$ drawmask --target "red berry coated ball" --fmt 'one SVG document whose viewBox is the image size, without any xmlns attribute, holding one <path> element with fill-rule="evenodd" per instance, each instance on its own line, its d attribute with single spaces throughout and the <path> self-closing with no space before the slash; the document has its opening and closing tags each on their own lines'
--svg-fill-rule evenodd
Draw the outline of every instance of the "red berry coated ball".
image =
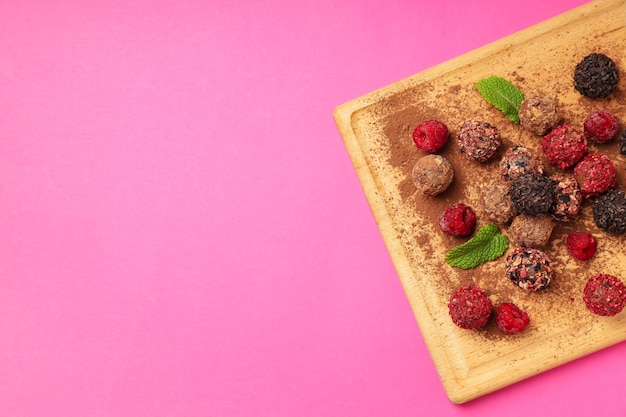
<svg viewBox="0 0 626 417">
<path fill-rule="evenodd" d="M 501 331 L 508 334 L 512 334 L 519 333 L 525 330 L 528 325 L 530 320 L 528 314 L 512 303 L 501 303 L 497 309 L 495 315 L 496 324 Z"/>
<path fill-rule="evenodd" d="M 588 309 L 593 313 L 603 316 L 613 316 L 621 312 L 626 304 L 626 287 L 622 281 L 616 277 L 608 274 L 599 274 L 589 279 L 583 291 L 583 300 Z"/>
<path fill-rule="evenodd" d="M 568 234 L 567 239 L 567 247 L 571 255 L 576 259 L 584 261 L 590 259 L 595 255 L 597 248 L 597 240 L 590 234 L 582 232 L 573 232 Z"/>
<path fill-rule="evenodd" d="M 436 152 L 444 146 L 448 139 L 449 135 L 449 131 L 446 125 L 439 121 L 435 120 L 428 120 L 419 124 L 413 132 L 413 140 L 418 149 L 428 153 L 432 153 Z"/>
<path fill-rule="evenodd" d="M 457 326 L 464 329 L 477 329 L 483 327 L 487 322 L 492 312 L 493 307 L 491 302 L 482 289 L 476 286 L 469 285 L 465 285 L 456 290 L 451 296 L 448 304 L 450 317 Z"/>
<path fill-rule="evenodd" d="M 445 210 L 440 217 L 439 224 L 443 232 L 449 235 L 459 237 L 468 236 L 472 231 L 474 227 L 476 219 L 476 215 L 472 208 L 464 204 L 460 203 Z"/>
<path fill-rule="evenodd" d="M 545 136 L 541 144 L 542 149 L 546 156 L 549 163 L 554 165 L 561 169 L 567 169 L 572 167 L 582 159 L 588 150 L 586 142 L 583 133 L 564 124 L 558 126 Z"/>
<path fill-rule="evenodd" d="M 574 169 L 574 177 L 580 186 L 583 197 L 590 197 L 597 196 L 614 187 L 616 183 L 616 169 L 611 160 L 606 155 L 598 154 L 588 154 Z"/>
<path fill-rule="evenodd" d="M 619 121 L 615 115 L 605 110 L 600 110 L 592 113 L 587 117 L 584 123 L 584 134 L 586 139 L 598 143 L 605 143 L 610 141 L 617 137 L 620 129 L 620 125 Z"/>
</svg>

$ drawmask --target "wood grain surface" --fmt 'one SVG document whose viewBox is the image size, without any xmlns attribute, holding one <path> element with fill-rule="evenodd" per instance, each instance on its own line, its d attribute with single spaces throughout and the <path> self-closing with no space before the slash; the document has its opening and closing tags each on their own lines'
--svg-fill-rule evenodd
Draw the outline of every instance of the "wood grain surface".
<svg viewBox="0 0 626 417">
<path fill-rule="evenodd" d="M 591 315 L 582 302 L 582 290 L 589 276 L 602 272 L 626 278 L 625 237 L 609 235 L 597 229 L 592 219 L 591 200 L 585 200 L 578 219 L 570 223 L 557 222 L 546 252 L 552 260 L 555 276 L 549 288 L 539 293 L 529 293 L 516 287 L 504 274 L 504 256 L 470 271 L 464 271 L 450 267 L 443 261 L 446 251 L 464 241 L 441 234 L 436 222 L 443 209 L 458 202 L 469 204 L 477 210 L 479 227 L 487 223 L 480 211 L 482 192 L 499 179 L 497 171 L 498 159 L 486 164 L 473 163 L 460 156 L 454 140 L 463 121 L 474 118 L 486 121 L 499 127 L 503 140 L 502 152 L 516 144 L 524 144 L 545 160 L 540 148 L 541 139 L 511 122 L 500 112 L 485 102 L 474 87 L 476 81 L 494 74 L 508 79 L 527 95 L 533 92 L 542 92 L 556 99 L 562 121 L 582 130 L 583 121 L 590 112 L 600 109 L 612 111 L 626 125 L 626 8 L 624 0 L 597 0 L 447 62 L 337 107 L 334 117 L 443 385 L 452 403 L 462 403 L 573 360 L 626 339 L 626 311 L 612 318 Z M 495 305 L 511 300 L 529 313 L 532 322 L 524 333 L 510 336 L 500 333 L 492 320 L 483 330 L 470 331 L 457 328 L 449 318 L 447 305 L 450 295 L 458 286 L 471 282 L 484 288 Z M 411 134 L 416 125 L 427 119 L 437 119 L 447 124 L 452 134 L 442 153 L 454 166 L 455 178 L 451 188 L 439 196 L 428 198 L 417 194 L 411 180 L 411 169 L 422 153 L 412 143 Z M 599 51 L 611 57 L 620 68 L 620 80 L 615 93 L 608 99 L 594 100 L 581 96 L 573 87 L 573 68 L 585 55 Z M 565 235 L 571 230 L 586 230 L 598 238 L 599 248 L 596 257 L 586 262 L 576 261 L 566 252 Z M 618 169 L 617 188 L 626 190 L 626 157 L 620 155 L 616 141 L 603 145 L 589 144 L 590 152 L 607 154 Z M 571 175 L 548 166 L 549 175 Z"/>
</svg>

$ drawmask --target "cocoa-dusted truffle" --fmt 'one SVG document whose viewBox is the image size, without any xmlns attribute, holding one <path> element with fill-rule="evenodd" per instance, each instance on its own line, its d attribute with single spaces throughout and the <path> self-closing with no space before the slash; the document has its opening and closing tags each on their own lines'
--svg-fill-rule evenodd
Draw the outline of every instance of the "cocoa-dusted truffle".
<svg viewBox="0 0 626 417">
<path fill-rule="evenodd" d="M 491 184 L 483 193 L 484 212 L 488 219 L 493 222 L 501 225 L 509 223 L 517 214 L 517 212 L 512 204 L 508 193 L 510 188 L 505 184 L 501 182 L 495 184 Z"/>
<path fill-rule="evenodd" d="M 535 157 L 529 149 L 521 145 L 516 145 L 507 150 L 501 160 L 499 166 L 499 175 L 506 181 L 510 181 L 529 171 L 534 171 L 539 173 L 543 173 L 544 169 L 541 159 Z"/>
<path fill-rule="evenodd" d="M 612 94 L 619 80 L 619 72 L 613 60 L 604 54 L 600 53 L 593 53 L 588 55 L 576 65 L 574 73 L 574 87 L 581 94 L 590 98 L 606 98 Z"/>
<path fill-rule="evenodd" d="M 583 292 L 583 300 L 587 308 L 593 313 L 598 315 L 611 317 L 621 312 L 626 304 L 626 285 L 618 278 L 612 275 L 600 273 L 588 279 Z"/>
<path fill-rule="evenodd" d="M 578 130 L 573 128 L 566 124 L 563 124 L 556 127 L 545 136 L 541 144 L 542 149 L 546 156 L 549 163 L 554 165 L 561 169 L 567 169 L 572 167 L 582 159 L 588 150 L 584 134 Z"/>
<path fill-rule="evenodd" d="M 557 220 L 567 222 L 574 220 L 579 212 L 583 198 L 579 185 L 575 178 L 571 177 L 555 177 L 556 185 L 555 203 L 551 212 L 549 213 Z"/>
<path fill-rule="evenodd" d="M 531 248 L 542 248 L 546 246 L 551 236 L 554 226 L 554 222 L 551 216 L 544 214 L 536 216 L 529 216 L 521 214 L 515 217 L 512 222 L 508 230 L 508 235 L 520 246 Z"/>
<path fill-rule="evenodd" d="M 486 122 L 474 120 L 465 121 L 461 126 L 459 134 L 457 138 L 457 142 L 460 151 L 464 156 L 473 161 L 483 163 L 489 160 L 495 155 L 502 143 L 499 131 L 496 127 Z"/>
<path fill-rule="evenodd" d="M 544 175 L 532 171 L 521 175 L 512 181 L 509 188 L 509 195 L 514 208 L 518 213 L 533 216 L 544 213 L 548 213 L 552 208 L 555 203 L 556 185 L 556 181 Z"/>
<path fill-rule="evenodd" d="M 550 97 L 537 94 L 528 97 L 521 102 L 519 113 L 520 125 L 531 132 L 537 135 L 542 136 L 546 134 L 558 124 L 559 116 L 555 102 Z"/>
<path fill-rule="evenodd" d="M 453 180 L 454 174 L 454 169 L 447 159 L 440 155 L 430 154 L 420 158 L 413 167 L 412 174 L 413 182 L 418 191 L 428 196 L 434 196 L 441 193 L 446 190 Z"/>
<path fill-rule="evenodd" d="M 588 154 L 574 169 L 574 177 L 580 186 L 583 197 L 591 197 L 596 196 L 615 186 L 616 182 L 616 169 L 609 157 L 602 154 Z"/>
<path fill-rule="evenodd" d="M 620 235 L 626 233 L 626 195 L 622 190 L 610 189 L 603 194 L 597 197 L 593 206 L 593 217 L 594 221 L 599 228 L 611 234 Z"/>
<path fill-rule="evenodd" d="M 552 278 L 553 271 L 548 256 L 542 251 L 538 249 L 519 247 L 514 250 L 506 259 L 506 275 L 512 282 L 521 288 L 531 291 L 537 291 L 545 288 L 549 285 Z"/>
</svg>

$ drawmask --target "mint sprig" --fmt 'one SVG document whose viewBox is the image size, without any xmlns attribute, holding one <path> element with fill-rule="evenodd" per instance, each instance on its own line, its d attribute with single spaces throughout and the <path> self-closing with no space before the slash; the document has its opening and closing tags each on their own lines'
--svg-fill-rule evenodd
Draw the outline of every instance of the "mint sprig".
<svg viewBox="0 0 626 417">
<path fill-rule="evenodd" d="M 495 259 L 502 255 L 508 247 L 508 240 L 506 236 L 499 233 L 498 225 L 489 224 L 482 227 L 473 238 L 449 251 L 445 256 L 445 260 L 449 265 L 463 269 L 471 269 L 484 263 Z"/>
<path fill-rule="evenodd" d="M 519 114 L 520 106 L 524 98 L 523 93 L 508 81 L 500 77 L 495 76 L 491 76 L 477 82 L 475 85 L 478 90 L 485 100 L 500 110 L 506 115 L 508 119 L 516 123 L 520 124 Z"/>
</svg>

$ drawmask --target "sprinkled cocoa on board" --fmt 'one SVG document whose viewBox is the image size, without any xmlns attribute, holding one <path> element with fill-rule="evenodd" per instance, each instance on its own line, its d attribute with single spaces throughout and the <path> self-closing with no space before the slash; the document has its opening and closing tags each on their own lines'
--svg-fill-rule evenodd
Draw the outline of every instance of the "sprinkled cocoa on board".
<svg viewBox="0 0 626 417">
<path fill-rule="evenodd" d="M 468 120 L 461 125 L 459 134 L 457 137 L 457 142 L 460 152 L 467 158 L 473 161 L 483 163 L 488 161 L 496 154 L 502 143 L 499 131 L 496 127 L 486 122 L 474 120 Z"/>
<path fill-rule="evenodd" d="M 591 53 L 585 57 L 576 65 L 574 73 L 574 87 L 581 94 L 590 98 L 606 98 L 612 94 L 619 80 L 619 72 L 613 60 L 604 54 L 600 53 Z"/>
<path fill-rule="evenodd" d="M 552 177 L 557 181 L 555 199 L 555 203 L 550 213 L 557 220 L 567 222 L 574 220 L 579 213 L 583 198 L 579 185 L 575 178 L 571 177 Z"/>
<path fill-rule="evenodd" d="M 550 264 L 550 260 L 545 253 L 538 249 L 519 247 L 514 250 L 506 259 L 506 276 L 515 284 L 521 288 L 534 292 L 546 288 L 550 283 L 553 271 Z"/>
<path fill-rule="evenodd" d="M 482 195 L 483 199 L 483 209 L 485 214 L 489 220 L 497 224 L 503 225 L 508 223 L 518 214 L 512 204 L 508 193 L 509 191 L 509 186 L 501 181 L 486 188 Z"/>
<path fill-rule="evenodd" d="M 530 171 L 534 171 L 540 173 L 544 172 L 543 162 L 539 158 L 535 157 L 527 147 L 520 145 L 516 145 L 507 150 L 500 161 L 499 168 L 499 175 L 506 181 L 510 181 L 518 177 L 522 174 Z"/>
<path fill-rule="evenodd" d="M 551 216 L 545 214 L 536 216 L 530 216 L 521 214 L 514 218 L 508 230 L 508 235 L 520 246 L 531 248 L 542 248 L 546 246 L 550 238 L 555 225 Z"/>
<path fill-rule="evenodd" d="M 597 274 L 589 279 L 583 291 L 583 300 L 588 309 L 593 313 L 603 316 L 614 316 L 622 311 L 626 303 L 626 287 L 620 279 L 612 275 L 606 274 Z"/>
<path fill-rule="evenodd" d="M 582 161 L 578 163 L 574 169 L 574 177 L 580 186 L 583 197 L 591 197 L 596 196 L 615 186 L 616 182 L 616 169 L 610 158 L 605 155 L 596 153 L 587 155 Z"/>
<path fill-rule="evenodd" d="M 549 163 L 554 165 L 561 169 L 567 169 L 572 167 L 582 159 L 588 150 L 585 138 L 583 133 L 573 128 L 566 124 L 563 124 L 556 127 L 545 136 L 541 144 L 542 149 L 546 156 Z"/>
<path fill-rule="evenodd" d="M 547 176 L 531 171 L 520 176 L 512 181 L 509 188 L 509 195 L 513 206 L 518 213 L 533 216 L 551 211 L 555 202 L 556 188 L 557 182 Z"/>
<path fill-rule="evenodd" d="M 419 158 L 412 170 L 412 179 L 414 184 L 418 191 L 427 196 L 434 196 L 441 193 L 446 190 L 453 180 L 454 174 L 454 169 L 447 159 L 440 155 L 430 154 Z"/>
<path fill-rule="evenodd" d="M 596 225 L 601 229 L 609 233 L 619 235 L 626 233 L 626 195 L 622 190 L 610 189 L 603 194 L 597 197 L 593 206 L 593 218 Z"/>
<path fill-rule="evenodd" d="M 522 101 L 519 112 L 520 125 L 531 132 L 537 135 L 542 136 L 546 134 L 559 123 L 559 115 L 554 100 L 544 95 L 535 94 L 528 97 Z"/>
</svg>

